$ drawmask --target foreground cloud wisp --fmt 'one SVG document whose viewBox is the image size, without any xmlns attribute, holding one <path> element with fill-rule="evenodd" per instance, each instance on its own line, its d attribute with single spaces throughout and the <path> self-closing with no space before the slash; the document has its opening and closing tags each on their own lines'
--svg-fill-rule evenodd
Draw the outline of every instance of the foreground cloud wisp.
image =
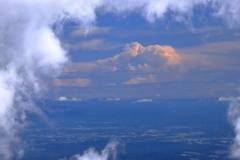
<svg viewBox="0 0 240 160">
<path fill-rule="evenodd" d="M 119 142 L 115 140 L 111 140 L 113 141 L 110 141 L 107 145 L 101 152 L 102 153 L 97 152 L 94 148 L 91 148 L 87 150 L 82 154 L 84 155 L 77 154 L 71 157 L 69 160 L 109 160 L 111 158 L 112 160 L 116 159 L 117 155 L 117 147 L 119 144 Z M 59 159 L 62 160 L 68 160 L 65 158 L 63 159 Z"/>
<path fill-rule="evenodd" d="M 1 22 L 0 25 L 0 51 L 1 55 L 0 66 L 0 101 L 1 99 L 0 110 L 0 159 L 8 160 L 12 158 L 16 159 L 22 157 L 24 152 L 23 149 L 23 144 L 17 136 L 18 132 L 24 127 L 27 112 L 32 112 L 41 114 L 41 112 L 38 108 L 34 106 L 33 98 L 39 97 L 42 91 L 43 83 L 48 78 L 56 77 L 61 71 L 61 66 L 68 61 L 65 55 L 65 51 L 60 46 L 59 41 L 51 29 L 51 24 L 50 19 L 53 17 L 44 18 L 45 11 L 41 10 L 41 6 L 37 7 L 33 2 L 20 1 L 18 2 L 9 0 L 11 1 L 0 1 Z M 39 12 L 34 12 L 32 7 L 39 10 Z"/>
<path fill-rule="evenodd" d="M 229 120 L 231 123 L 233 125 L 236 136 L 235 135 L 234 143 L 231 147 L 231 157 L 233 158 L 240 159 L 240 104 L 238 96 L 237 98 L 229 98 L 230 102 L 229 108 L 228 111 L 228 116 Z"/>
<path fill-rule="evenodd" d="M 202 7 L 204 13 L 207 5 L 212 11 L 212 15 L 216 18 L 222 18 L 227 22 L 230 27 L 234 27 L 238 26 L 240 21 L 238 17 L 240 13 L 240 5 L 237 0 L 227 1 L 229 0 L 171 0 L 161 0 L 157 1 L 153 0 L 140 0 L 142 1 L 134 0 L 131 1 L 125 0 L 120 1 L 116 0 L 112 0 L 108 1 L 102 1 L 106 11 L 104 12 L 113 12 L 117 13 L 134 12 L 141 13 L 148 21 L 153 22 L 160 19 L 160 20 L 165 18 L 165 14 L 170 11 L 175 21 L 184 22 L 189 21 L 194 14 L 194 10 L 198 7 Z"/>
<path fill-rule="evenodd" d="M 152 0 L 131 1 L 127 0 L 120 1 L 116 0 L 23 0 L 0 0 L 0 12 L 1 16 L 0 29 L 0 51 L 1 55 L 0 64 L 0 98 L 1 102 L 0 107 L 0 158 L 6 160 L 19 158 L 23 156 L 24 152 L 17 134 L 25 126 L 26 112 L 33 112 L 41 114 L 40 110 L 34 106 L 33 99 L 41 95 L 44 82 L 49 79 L 58 76 L 61 72 L 62 65 L 67 62 L 66 53 L 61 47 L 59 40 L 55 33 L 60 33 L 63 23 L 69 20 L 78 23 L 83 26 L 93 25 L 96 18 L 96 12 L 102 12 L 104 13 L 111 12 L 119 14 L 129 12 L 139 12 L 151 22 L 153 22 L 164 17 L 165 13 L 169 11 L 173 11 L 177 21 L 184 21 L 192 16 L 194 7 L 198 5 L 207 5 L 212 8 L 215 16 L 223 18 L 231 26 L 239 25 L 239 21 L 238 17 L 240 8 L 237 0 L 227 1 L 229 0 L 187 0 L 183 1 L 171 0 L 162 0 L 158 1 Z"/>
<path fill-rule="evenodd" d="M 0 51 L 1 55 L 0 64 L 0 98 L 1 102 L 0 107 L 0 159 L 6 160 L 13 159 L 17 159 L 22 157 L 24 153 L 24 144 L 17 135 L 25 125 L 25 121 L 28 112 L 33 112 L 38 114 L 42 114 L 40 110 L 34 104 L 34 99 L 41 97 L 46 81 L 57 76 L 61 73 L 62 67 L 68 60 L 66 56 L 66 52 L 62 49 L 60 42 L 53 29 L 59 33 L 62 23 L 67 20 L 71 20 L 79 23 L 83 25 L 86 25 L 93 22 L 95 18 L 94 11 L 94 2 L 85 3 L 84 1 L 57 1 L 53 0 L 47 1 L 25 0 L 16 1 L 12 0 L 7 1 L 1 0 L 0 5 L 1 20 L 0 25 Z"/>
</svg>

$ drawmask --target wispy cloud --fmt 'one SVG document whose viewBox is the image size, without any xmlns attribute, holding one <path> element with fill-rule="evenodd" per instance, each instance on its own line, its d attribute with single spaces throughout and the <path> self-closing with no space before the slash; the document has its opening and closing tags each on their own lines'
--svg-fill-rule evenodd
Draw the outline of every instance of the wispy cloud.
<svg viewBox="0 0 240 160">
<path fill-rule="evenodd" d="M 176 49 L 177 52 L 182 58 L 181 72 L 183 73 L 201 71 L 209 71 L 214 70 L 219 72 L 219 73 L 211 75 L 211 79 L 214 80 L 221 79 L 219 80 L 224 79 L 227 81 L 232 77 L 232 81 L 236 81 L 237 76 L 233 75 L 231 76 L 227 75 L 240 69 L 240 64 L 238 63 L 240 58 L 238 54 L 240 50 L 240 49 L 239 45 L 240 41 L 228 41 L 224 42 L 221 42 L 211 43 L 199 46 L 192 47 L 190 48 Z M 199 73 L 199 79 L 201 75 Z M 229 71 L 228 73 L 224 71 Z M 223 72 L 221 74 L 220 71 L 221 71 Z M 222 75 L 225 74 L 225 76 Z"/>
<path fill-rule="evenodd" d="M 218 101 L 230 101 L 234 100 L 234 99 L 239 101 L 240 99 L 240 97 L 220 97 L 219 96 Z"/>
<path fill-rule="evenodd" d="M 55 79 L 53 80 L 53 84 L 56 86 L 76 86 L 83 87 L 87 87 L 91 85 L 91 83 L 90 79 L 84 78 L 77 78 L 73 79 Z"/>
<path fill-rule="evenodd" d="M 233 97 L 231 97 L 229 98 L 230 102 L 228 110 L 228 118 L 229 120 L 232 124 L 234 128 L 234 131 L 236 135 L 234 139 L 234 142 L 231 147 L 231 158 L 239 159 L 240 155 L 240 116 L 239 112 L 240 110 L 240 106 L 239 97 L 235 98 Z"/>
<path fill-rule="evenodd" d="M 141 102 L 153 102 L 153 100 L 151 99 L 139 99 L 141 100 L 139 100 L 135 101 L 140 103 Z"/>
<path fill-rule="evenodd" d="M 192 47 L 190 48 L 178 49 L 177 51 L 184 54 L 185 53 L 199 55 L 220 55 L 228 57 L 229 55 L 229 53 L 231 53 L 235 51 L 239 51 L 240 50 L 240 46 L 239 45 L 240 41 L 238 40 L 236 41 L 224 41 L 220 42 L 210 43 L 204 45 Z"/>
<path fill-rule="evenodd" d="M 122 99 L 118 98 L 106 98 L 106 101 L 120 101 Z"/>
<path fill-rule="evenodd" d="M 113 160 L 117 158 L 117 148 L 119 144 L 119 142 L 115 140 L 111 140 L 107 145 L 100 153 L 97 151 L 92 147 L 85 151 L 82 155 L 78 154 L 75 155 L 68 159 L 67 158 L 61 159 L 58 160 L 107 160 L 111 159 Z"/>
<path fill-rule="evenodd" d="M 81 26 L 76 26 L 78 27 L 73 27 L 77 29 L 75 30 L 70 34 L 73 36 L 85 36 L 92 35 L 105 34 L 109 32 L 109 30 L 113 27 L 105 27 L 89 26 L 85 26 L 87 27 Z"/>
<path fill-rule="evenodd" d="M 107 41 L 103 39 L 90 39 L 92 40 L 82 41 L 78 42 L 74 44 L 68 44 L 64 43 L 63 46 L 68 49 L 75 50 L 80 50 L 78 49 L 87 50 L 111 50 L 117 48 L 124 46 L 123 45 L 119 43 L 111 42 Z"/>
<path fill-rule="evenodd" d="M 137 77 L 133 78 L 128 81 L 123 82 L 122 84 L 133 84 L 148 83 L 152 83 L 156 82 L 155 77 L 154 75 L 147 75 L 149 76 L 141 77 Z"/>
</svg>

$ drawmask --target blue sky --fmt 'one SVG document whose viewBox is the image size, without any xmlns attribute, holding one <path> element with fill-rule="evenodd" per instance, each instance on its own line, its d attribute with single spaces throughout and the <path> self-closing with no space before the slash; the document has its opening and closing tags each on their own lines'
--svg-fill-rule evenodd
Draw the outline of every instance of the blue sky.
<svg viewBox="0 0 240 160">
<path fill-rule="evenodd" d="M 153 22 L 149 22 L 142 14 L 137 12 L 121 14 L 99 12 L 94 24 L 84 27 L 75 23 L 69 23 L 63 27 L 64 33 L 61 37 L 62 46 L 69 52 L 69 57 L 73 63 L 65 66 L 63 75 L 58 78 L 53 80 L 53 87 L 59 91 L 54 93 L 54 98 L 63 96 L 68 97 L 75 97 L 84 99 L 107 98 L 119 98 L 123 99 L 142 98 L 164 99 L 215 98 L 222 96 L 228 96 L 232 94 L 237 94 L 236 90 L 240 80 L 239 71 L 240 32 L 238 27 L 230 25 L 221 18 L 216 18 L 209 7 L 205 6 L 196 6 L 191 16 L 187 15 L 177 18 L 178 14 L 169 11 L 165 13 L 163 18 L 157 19 Z"/>
</svg>

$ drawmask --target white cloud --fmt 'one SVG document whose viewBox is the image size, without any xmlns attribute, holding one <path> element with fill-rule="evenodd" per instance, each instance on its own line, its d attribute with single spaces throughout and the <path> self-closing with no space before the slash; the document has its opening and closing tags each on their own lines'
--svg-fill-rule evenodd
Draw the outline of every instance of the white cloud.
<svg viewBox="0 0 240 160">
<path fill-rule="evenodd" d="M 101 59 L 94 62 L 84 63 L 75 63 L 71 68 L 73 69 L 66 69 L 69 70 L 78 70 L 83 72 L 87 72 L 95 70 L 106 70 L 114 72 L 114 71 L 123 70 L 128 70 L 137 71 L 135 70 L 144 71 L 165 71 L 169 68 L 173 67 L 179 64 L 181 59 L 181 58 L 175 51 L 171 46 L 150 45 L 150 46 L 145 47 L 140 44 L 136 42 L 132 42 L 134 43 L 128 44 L 124 47 L 123 52 L 112 57 L 104 59 Z"/>
<path fill-rule="evenodd" d="M 99 67 L 104 66 L 109 68 L 113 68 L 113 67 L 121 69 L 138 70 L 144 70 L 157 69 L 166 70 L 169 66 L 173 66 L 179 64 L 181 59 L 180 57 L 171 46 L 149 45 L 151 46 L 144 47 L 140 44 L 137 42 L 132 42 L 134 43 L 127 44 L 124 48 L 122 53 L 118 54 L 113 57 L 108 58 L 99 60 L 95 62 Z"/>
<path fill-rule="evenodd" d="M 224 71 L 229 70 L 235 71 L 240 69 L 239 60 L 236 53 L 240 50 L 238 46 L 239 41 L 234 41 L 230 42 L 224 42 L 214 43 L 188 48 L 175 49 L 170 46 L 150 45 L 145 47 L 136 42 L 127 44 L 123 50 L 123 52 L 112 57 L 98 60 L 94 62 L 75 63 L 70 67 L 64 70 L 70 73 L 72 71 L 78 73 L 100 73 L 110 77 L 103 79 L 106 81 L 101 80 L 91 79 L 93 85 L 102 83 L 103 85 L 120 84 L 129 84 L 152 83 L 175 81 L 186 81 L 184 80 L 193 81 L 216 81 L 229 82 L 230 80 L 239 79 L 237 76 L 226 76 Z M 214 74 L 206 74 L 210 70 L 219 71 Z M 123 72 L 127 74 L 121 76 L 115 76 Z M 106 72 L 114 72 L 107 75 Z M 111 83 L 106 80 L 111 79 Z"/>
<path fill-rule="evenodd" d="M 122 99 L 118 98 L 106 98 L 107 101 L 120 101 Z"/>
<path fill-rule="evenodd" d="M 137 102 L 153 102 L 153 100 L 151 99 L 141 99 L 139 100 L 135 101 Z"/>
<path fill-rule="evenodd" d="M 60 97 L 56 100 L 59 101 L 82 101 L 82 99 L 78 98 L 73 98 L 75 97 L 71 98 L 64 97 Z"/>
<path fill-rule="evenodd" d="M 218 101 L 231 101 L 235 99 L 235 100 L 239 100 L 240 102 L 240 96 L 238 97 L 220 97 L 219 96 Z"/>
<path fill-rule="evenodd" d="M 240 107 L 240 101 L 239 97 L 234 97 L 236 98 L 231 98 L 228 110 L 228 118 L 229 120 L 232 124 L 234 128 L 234 131 L 236 135 L 234 139 L 234 142 L 231 147 L 231 153 L 230 157 L 235 159 L 239 159 L 240 155 L 240 113 L 239 115 Z"/>
<path fill-rule="evenodd" d="M 91 148 L 85 151 L 82 155 L 78 154 L 75 155 L 70 158 L 69 160 L 107 160 L 112 159 L 112 160 L 116 159 L 117 155 L 117 147 L 119 144 L 119 142 L 115 140 L 111 140 L 113 141 L 110 141 L 104 149 L 99 153 L 99 152 L 94 149 L 96 148 Z M 62 160 L 67 160 L 67 158 L 63 158 L 65 159 L 59 159 Z"/>
<path fill-rule="evenodd" d="M 240 12 L 240 5 L 238 0 L 195 0 L 157 0 L 159 1 L 153 0 L 130 0 L 132 1 L 126 0 L 119 1 L 117 0 L 112 0 L 110 1 L 106 0 L 101 4 L 105 5 L 104 12 L 114 12 L 120 14 L 127 12 L 131 12 L 137 11 L 141 13 L 148 21 L 153 22 L 160 19 L 160 20 L 164 19 L 167 12 L 171 12 L 175 16 L 173 16 L 175 21 L 185 22 L 185 23 L 189 21 L 194 14 L 193 10 L 197 7 L 202 7 L 204 13 L 206 6 L 211 8 L 213 17 L 222 18 L 227 22 L 230 27 L 232 26 L 234 27 L 238 26 L 240 22 L 239 18 Z"/>
</svg>

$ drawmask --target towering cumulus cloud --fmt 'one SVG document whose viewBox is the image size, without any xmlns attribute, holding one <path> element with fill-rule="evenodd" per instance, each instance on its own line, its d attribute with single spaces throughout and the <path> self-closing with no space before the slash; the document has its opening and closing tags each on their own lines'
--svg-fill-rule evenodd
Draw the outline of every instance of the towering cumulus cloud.
<svg viewBox="0 0 240 160">
<path fill-rule="evenodd" d="M 223 17 L 230 24 L 239 24 L 239 4 L 238 0 L 153 0 L 0 0 L 0 13 L 1 17 L 0 26 L 0 52 L 1 56 L 0 61 L 0 133 L 0 158 L 5 160 L 16 159 L 24 154 L 21 145 L 20 140 L 17 136 L 18 132 L 23 128 L 25 124 L 26 112 L 41 112 L 33 104 L 33 98 L 38 97 L 42 91 L 43 85 L 47 79 L 54 77 L 60 74 L 62 65 L 67 62 L 66 53 L 61 47 L 55 32 L 60 30 L 65 21 L 74 21 L 83 26 L 88 26 L 94 24 L 97 12 L 113 12 L 117 14 L 129 12 L 136 12 L 141 14 L 150 21 L 153 22 L 164 17 L 166 11 L 172 11 L 176 16 L 176 20 L 180 21 L 186 18 L 192 16 L 194 8 L 199 5 L 207 5 L 213 9 L 214 16 Z M 54 32 L 53 28 L 56 28 Z"/>
</svg>

